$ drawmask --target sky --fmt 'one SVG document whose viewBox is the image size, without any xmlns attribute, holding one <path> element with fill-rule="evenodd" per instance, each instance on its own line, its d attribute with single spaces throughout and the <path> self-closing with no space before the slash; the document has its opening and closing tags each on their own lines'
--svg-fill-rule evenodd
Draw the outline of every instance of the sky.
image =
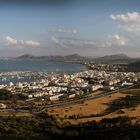
<svg viewBox="0 0 140 140">
<path fill-rule="evenodd" d="M 44 55 L 66 55 L 70 54 L 77 53 L 83 56 L 88 56 L 93 57 L 123 53 L 128 55 L 132 57 L 140 57 L 140 0 L 107 0 L 106 1 L 100 0 L 0 0 L 0 56 L 19 56 L 25 54 L 30 54 L 39 56 Z"/>
</svg>

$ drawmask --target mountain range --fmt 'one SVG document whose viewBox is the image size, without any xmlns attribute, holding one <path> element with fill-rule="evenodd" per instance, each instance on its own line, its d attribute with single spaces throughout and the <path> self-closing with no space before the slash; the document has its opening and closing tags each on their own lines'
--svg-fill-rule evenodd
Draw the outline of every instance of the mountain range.
<svg viewBox="0 0 140 140">
<path fill-rule="evenodd" d="M 97 60 L 104 61 L 108 61 L 121 60 L 125 60 L 132 59 L 132 58 L 124 54 L 115 54 L 113 55 L 107 55 L 102 57 L 98 57 L 94 59 Z"/>
<path fill-rule="evenodd" d="M 39 59 L 54 60 L 66 60 L 70 61 L 75 60 L 90 60 L 101 61 L 105 62 L 103 61 L 127 61 L 134 62 L 138 60 L 140 60 L 140 58 L 132 58 L 124 54 L 122 54 L 108 55 L 101 57 L 96 57 L 96 58 L 94 57 L 90 58 L 92 57 L 87 57 L 81 56 L 78 54 L 74 54 L 63 56 L 58 56 L 60 55 L 54 56 L 36 56 L 29 54 L 25 54 L 23 55 L 15 58 L 18 59 Z"/>
<path fill-rule="evenodd" d="M 82 56 L 81 56 L 78 54 L 74 54 L 63 56 L 34 56 L 29 54 L 25 54 L 23 55 L 15 58 L 18 59 L 36 59 L 51 60 L 63 60 L 70 61 L 83 60 L 87 58 Z"/>
</svg>

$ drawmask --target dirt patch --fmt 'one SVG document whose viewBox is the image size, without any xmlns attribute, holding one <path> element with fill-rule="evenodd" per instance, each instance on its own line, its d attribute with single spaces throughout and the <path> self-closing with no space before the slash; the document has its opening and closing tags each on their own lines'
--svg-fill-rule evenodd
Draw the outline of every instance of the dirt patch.
<svg viewBox="0 0 140 140">
<path fill-rule="evenodd" d="M 100 113 L 106 109 L 107 109 L 108 106 L 105 104 L 108 103 L 116 99 L 119 99 L 120 97 L 124 97 L 128 94 L 116 93 L 115 94 L 106 96 L 104 97 L 98 98 L 100 99 L 95 99 L 87 101 L 82 104 L 73 105 L 68 107 L 60 108 L 58 108 L 48 109 L 48 113 L 51 115 L 53 115 L 59 117 L 64 118 L 64 119 L 69 117 L 70 116 L 74 115 L 83 116 L 91 116 L 96 115 Z M 111 114 L 101 117 L 91 117 L 90 119 L 90 117 L 79 119 L 77 121 L 77 119 L 73 121 L 73 120 L 71 120 L 72 122 L 70 123 L 75 123 L 75 121 L 80 122 L 84 122 L 94 120 L 98 121 L 99 120 L 105 117 L 110 117 L 119 116 L 116 114 Z"/>
</svg>

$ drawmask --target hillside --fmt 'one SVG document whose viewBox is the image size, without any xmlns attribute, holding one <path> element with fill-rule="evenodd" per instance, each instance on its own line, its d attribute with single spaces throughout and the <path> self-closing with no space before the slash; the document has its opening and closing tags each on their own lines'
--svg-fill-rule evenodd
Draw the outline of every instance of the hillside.
<svg viewBox="0 0 140 140">
<path fill-rule="evenodd" d="M 81 60 L 85 59 L 87 58 L 83 57 L 78 54 L 74 54 L 63 56 L 34 56 L 29 54 L 25 54 L 16 58 L 17 59 L 38 59 L 53 60 L 64 60 L 68 61 Z"/>
<path fill-rule="evenodd" d="M 30 58 L 31 59 L 36 57 L 34 56 L 29 54 L 25 54 L 16 58 L 17 59 L 29 59 Z"/>
<path fill-rule="evenodd" d="M 130 57 L 124 54 L 117 54 L 113 55 L 108 55 L 101 57 L 96 58 L 96 60 L 104 61 L 108 61 L 121 60 L 125 60 L 132 59 Z"/>
<path fill-rule="evenodd" d="M 133 63 L 129 63 L 128 65 L 128 69 L 132 71 L 140 71 L 140 61 L 137 61 Z"/>
<path fill-rule="evenodd" d="M 130 63 L 129 66 L 138 67 L 140 67 L 140 61 L 138 61 L 134 63 Z"/>
</svg>

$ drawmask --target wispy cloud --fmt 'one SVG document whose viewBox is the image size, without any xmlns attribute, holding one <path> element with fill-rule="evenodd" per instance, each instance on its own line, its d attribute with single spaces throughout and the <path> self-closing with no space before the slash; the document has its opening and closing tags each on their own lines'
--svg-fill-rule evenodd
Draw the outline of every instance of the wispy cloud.
<svg viewBox="0 0 140 140">
<path fill-rule="evenodd" d="M 129 12 L 124 14 L 119 14 L 113 15 L 115 14 L 110 15 L 110 17 L 113 21 L 117 21 L 118 25 L 117 28 L 118 26 L 118 32 L 113 35 L 112 36 L 112 40 L 111 38 L 109 42 L 110 44 L 111 45 L 121 46 L 125 46 L 125 47 L 130 49 L 130 47 L 132 48 L 133 46 L 133 49 L 138 47 L 140 43 L 140 38 L 139 40 L 140 36 L 140 13 L 136 12 Z"/>
<path fill-rule="evenodd" d="M 129 12 L 125 14 L 121 14 L 113 15 L 115 14 L 110 15 L 110 18 L 113 20 L 125 22 L 140 22 L 140 14 L 136 12 L 132 12 L 132 13 Z"/>
<path fill-rule="evenodd" d="M 5 39 L 7 43 L 7 45 L 17 45 L 18 43 L 19 42 L 15 39 L 9 36 L 6 36 Z"/>
<path fill-rule="evenodd" d="M 6 45 L 11 46 L 21 46 L 25 47 L 23 46 L 35 47 L 39 47 L 40 45 L 40 43 L 36 41 L 30 40 L 18 40 L 12 37 L 8 36 L 5 37 Z"/>
<path fill-rule="evenodd" d="M 83 39 L 72 38 L 66 37 L 62 37 L 52 36 L 51 38 L 51 42 L 59 46 L 67 48 L 65 47 L 95 47 L 96 45 L 95 41 L 91 40 Z"/>
<path fill-rule="evenodd" d="M 126 38 L 123 36 L 119 34 L 113 34 L 115 35 L 110 35 L 109 38 L 104 45 L 104 47 L 112 47 L 116 46 L 121 47 L 125 46 L 127 43 L 127 38 Z"/>
<path fill-rule="evenodd" d="M 49 32 L 58 33 L 68 33 L 71 34 L 69 33 L 73 34 L 77 34 L 77 30 L 75 29 L 65 29 L 60 28 L 56 29 L 49 29 Z"/>
</svg>

